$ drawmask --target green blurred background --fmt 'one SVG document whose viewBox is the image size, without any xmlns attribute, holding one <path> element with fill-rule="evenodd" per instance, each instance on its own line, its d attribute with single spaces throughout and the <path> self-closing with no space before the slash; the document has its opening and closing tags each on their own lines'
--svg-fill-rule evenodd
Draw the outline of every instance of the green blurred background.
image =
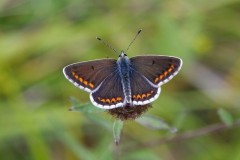
<svg viewBox="0 0 240 160">
<path fill-rule="evenodd" d="M 57 159 L 55 160 L 96 159 L 108 160 L 115 159 L 133 160 L 142 159 L 155 160 L 159 159 L 170 160 L 240 160 L 239 118 L 240 96 L 239 92 L 240 86 L 240 0 L 171 0 L 148 0 L 99 1 L 95 0 L 0 0 L 0 6 L 0 159 L 38 160 Z M 183 59 L 184 64 L 178 76 L 162 87 L 162 92 L 159 98 L 153 103 L 153 107 L 146 114 L 160 117 L 172 126 L 178 128 L 178 132 L 174 134 L 167 131 L 151 130 L 133 121 L 126 122 L 123 131 L 120 145 L 116 147 L 113 141 L 112 128 L 114 118 L 105 113 L 97 113 L 89 114 L 68 111 L 70 106 L 69 97 L 74 97 L 82 103 L 90 102 L 88 93 L 80 90 L 66 80 L 62 73 L 62 68 L 70 63 L 108 57 L 117 58 L 116 54 L 97 41 L 95 37 L 100 36 L 118 51 L 126 48 L 140 27 L 144 30 L 127 53 L 129 57 L 141 54 L 160 54 L 176 56 Z"/>
</svg>

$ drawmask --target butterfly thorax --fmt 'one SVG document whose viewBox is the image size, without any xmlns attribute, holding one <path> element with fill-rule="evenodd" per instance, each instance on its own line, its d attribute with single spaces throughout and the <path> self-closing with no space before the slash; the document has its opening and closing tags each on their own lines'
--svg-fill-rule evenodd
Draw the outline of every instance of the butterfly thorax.
<svg viewBox="0 0 240 160">
<path fill-rule="evenodd" d="M 126 54 L 122 51 L 117 61 L 119 74 L 122 80 L 121 79 L 122 84 L 125 97 L 126 101 L 126 103 L 127 103 L 131 105 L 132 104 L 131 93 L 130 80 L 129 76 L 130 70 L 130 63 L 129 59 Z"/>
</svg>

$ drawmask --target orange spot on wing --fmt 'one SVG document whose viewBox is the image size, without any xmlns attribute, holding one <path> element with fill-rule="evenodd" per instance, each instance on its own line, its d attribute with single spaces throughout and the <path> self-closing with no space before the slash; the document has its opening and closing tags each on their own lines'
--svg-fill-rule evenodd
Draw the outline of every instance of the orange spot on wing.
<svg viewBox="0 0 240 160">
<path fill-rule="evenodd" d="M 164 73 L 165 78 L 167 76 L 168 72 L 166 70 Z"/>
<path fill-rule="evenodd" d="M 111 102 L 110 99 L 106 99 L 106 102 L 109 103 Z"/>
<path fill-rule="evenodd" d="M 141 95 L 138 94 L 137 97 L 137 99 L 141 99 Z"/>
<path fill-rule="evenodd" d="M 91 83 L 89 83 L 89 86 L 92 88 L 94 88 L 94 85 Z"/>
<path fill-rule="evenodd" d="M 105 99 L 101 99 L 101 102 L 105 103 L 106 102 Z"/>
<path fill-rule="evenodd" d="M 77 79 L 78 79 L 78 75 L 73 76 Z"/>
<path fill-rule="evenodd" d="M 98 99 L 99 100 L 101 100 L 99 96 Z"/>
<path fill-rule="evenodd" d="M 146 94 L 142 94 L 142 99 L 146 98 Z"/>
<path fill-rule="evenodd" d="M 77 74 L 74 72 L 72 72 L 72 75 L 75 76 Z"/>
<path fill-rule="evenodd" d="M 152 89 L 150 93 L 153 94 L 154 92 Z"/>
<path fill-rule="evenodd" d="M 168 72 L 172 72 L 173 68 L 174 70 L 174 65 L 172 64 L 170 68 L 169 67 Z"/>
<path fill-rule="evenodd" d="M 123 99 L 121 97 L 117 97 L 117 101 L 121 101 Z"/>
<path fill-rule="evenodd" d="M 133 95 L 133 99 L 136 99 L 136 95 Z"/>
<path fill-rule="evenodd" d="M 154 79 L 156 80 L 153 82 L 157 83 L 159 79 L 158 77 Z"/>
<path fill-rule="evenodd" d="M 162 80 L 164 76 L 162 74 L 161 76 L 160 74 L 159 79 Z"/>
<path fill-rule="evenodd" d="M 147 97 L 148 97 L 152 94 L 149 93 L 147 93 Z"/>
<path fill-rule="evenodd" d="M 88 81 L 84 81 L 84 83 L 83 81 L 84 85 L 88 85 Z"/>
<path fill-rule="evenodd" d="M 116 99 L 114 98 L 112 98 L 111 101 L 111 103 L 116 103 Z"/>
<path fill-rule="evenodd" d="M 83 81 L 83 78 L 80 77 L 79 80 L 82 84 Z"/>
<path fill-rule="evenodd" d="M 170 68 L 169 67 L 168 72 L 170 72 L 174 69 Z"/>
</svg>

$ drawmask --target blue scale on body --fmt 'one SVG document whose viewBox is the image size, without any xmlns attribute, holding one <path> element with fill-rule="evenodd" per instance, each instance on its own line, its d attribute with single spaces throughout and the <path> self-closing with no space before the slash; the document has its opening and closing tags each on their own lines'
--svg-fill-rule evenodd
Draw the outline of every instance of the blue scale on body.
<svg viewBox="0 0 240 160">
<path fill-rule="evenodd" d="M 121 54 L 119 56 L 118 61 L 117 59 L 118 69 L 119 73 L 121 78 L 122 78 L 122 82 L 121 80 L 123 87 L 124 93 L 126 100 L 127 104 L 133 105 L 132 104 L 131 92 L 130 79 L 129 75 L 130 71 L 130 63 L 129 59 L 125 53 L 123 52 L 125 51 L 121 51 Z"/>
</svg>

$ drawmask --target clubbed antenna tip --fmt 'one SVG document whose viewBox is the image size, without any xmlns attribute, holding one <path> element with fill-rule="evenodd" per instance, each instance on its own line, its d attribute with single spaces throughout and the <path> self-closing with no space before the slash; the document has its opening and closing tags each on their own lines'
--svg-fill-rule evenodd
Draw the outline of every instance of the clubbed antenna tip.
<svg viewBox="0 0 240 160">
<path fill-rule="evenodd" d="M 141 32 L 142 30 L 141 28 L 137 33 L 134 38 L 131 42 L 126 50 L 126 53 L 130 47 L 136 39 Z"/>
<path fill-rule="evenodd" d="M 142 30 L 143 29 L 140 29 L 137 34 L 140 34 Z"/>
<path fill-rule="evenodd" d="M 113 48 L 107 43 L 99 37 L 96 37 L 96 39 L 100 41 L 106 46 L 112 50 L 116 53 L 118 54 L 114 48 Z"/>
</svg>

